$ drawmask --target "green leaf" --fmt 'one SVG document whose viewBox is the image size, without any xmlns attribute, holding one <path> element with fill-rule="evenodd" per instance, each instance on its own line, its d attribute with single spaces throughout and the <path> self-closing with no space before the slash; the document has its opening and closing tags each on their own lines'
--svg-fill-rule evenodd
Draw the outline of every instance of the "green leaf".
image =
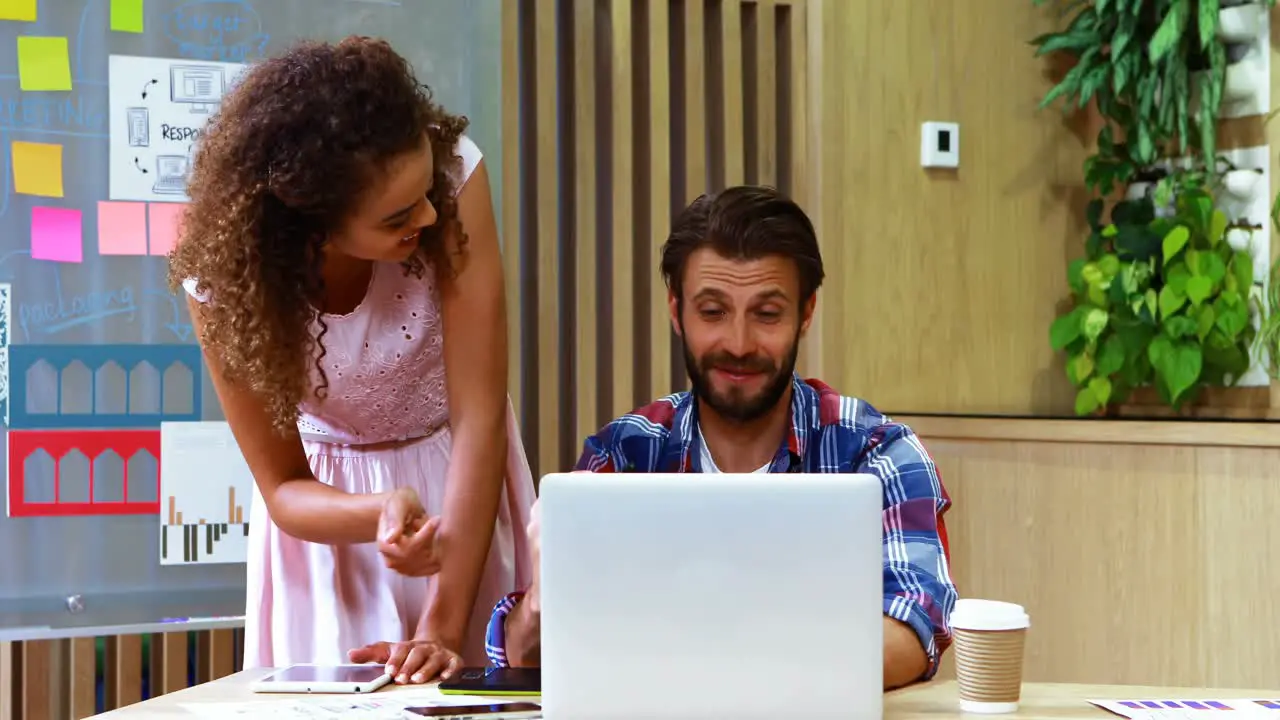
<svg viewBox="0 0 1280 720">
<path fill-rule="evenodd" d="M 1225 291 L 1214 303 L 1214 308 L 1216 316 L 1215 326 L 1225 334 L 1228 339 L 1235 339 L 1248 323 L 1248 306 L 1237 299 L 1233 302 Z"/>
<path fill-rule="evenodd" d="M 1187 341 L 1175 341 L 1164 335 L 1154 338 L 1148 350 L 1149 358 L 1171 401 L 1175 403 L 1181 400 L 1183 394 L 1193 386 L 1200 377 L 1203 361 L 1203 354 L 1199 344 Z"/>
<path fill-rule="evenodd" d="M 1068 361 L 1066 367 L 1068 378 L 1075 386 L 1082 386 L 1093 372 L 1095 365 L 1093 358 L 1086 352 L 1073 356 Z"/>
<path fill-rule="evenodd" d="M 1177 262 L 1165 269 L 1165 282 L 1166 286 L 1171 288 L 1174 292 L 1180 295 L 1185 294 L 1188 281 L 1190 280 L 1191 274 L 1188 270 L 1187 265 L 1182 262 Z"/>
<path fill-rule="evenodd" d="M 1252 256 L 1245 252 L 1236 252 L 1233 257 L 1231 263 L 1233 274 L 1241 288 L 1247 288 L 1253 286 L 1253 275 L 1254 269 Z"/>
<path fill-rule="evenodd" d="M 1211 222 L 1207 234 L 1207 238 L 1211 247 L 1215 247 L 1224 238 L 1229 222 L 1225 214 L 1220 211 L 1215 209 L 1213 213 Z"/>
<path fill-rule="evenodd" d="M 1076 414 L 1082 416 L 1094 413 L 1098 408 L 1097 394 L 1090 387 L 1084 387 L 1078 391 L 1075 402 L 1075 410 Z"/>
<path fill-rule="evenodd" d="M 1077 258 L 1068 265 L 1067 276 L 1069 287 L 1077 294 L 1083 293 L 1086 285 L 1082 275 L 1082 271 L 1085 264 L 1084 259 Z"/>
<path fill-rule="evenodd" d="M 1162 326 L 1166 334 L 1170 337 L 1176 339 L 1185 336 L 1191 336 L 1196 334 L 1197 330 L 1197 321 L 1188 315 L 1180 314 L 1167 317 L 1163 320 Z"/>
<path fill-rule="evenodd" d="M 1106 254 L 1099 258 L 1098 265 L 1105 279 L 1110 280 L 1114 278 L 1119 271 L 1121 266 L 1119 258 L 1114 254 Z"/>
<path fill-rule="evenodd" d="M 1197 335 L 1199 340 L 1203 342 L 1213 328 L 1216 316 L 1212 305 L 1204 305 L 1200 309 L 1197 321 Z"/>
<path fill-rule="evenodd" d="M 1081 331 L 1086 339 L 1091 342 L 1096 341 L 1097 339 L 1106 328 L 1110 317 L 1106 311 L 1095 307 L 1086 309 L 1080 324 Z"/>
<path fill-rule="evenodd" d="M 1156 64 L 1165 56 L 1172 51 L 1181 39 L 1183 34 L 1189 10 L 1189 2 L 1179 2 L 1172 5 L 1164 17 L 1152 38 L 1148 50 L 1148 56 L 1151 63 Z"/>
<path fill-rule="evenodd" d="M 1161 318 L 1167 318 L 1177 311 L 1185 304 L 1187 300 L 1186 296 L 1177 292 L 1171 285 L 1167 285 L 1161 289 L 1159 296 L 1159 310 Z"/>
<path fill-rule="evenodd" d="M 1212 294 L 1214 283 L 1210 278 L 1204 275 L 1198 275 L 1189 279 L 1186 286 L 1186 296 L 1191 301 L 1192 305 L 1197 307 Z"/>
<path fill-rule="evenodd" d="M 1144 295 L 1144 299 L 1147 311 L 1153 319 L 1157 316 L 1158 302 L 1156 291 L 1149 288 Z"/>
<path fill-rule="evenodd" d="M 1095 198 L 1088 203 L 1086 210 L 1086 218 L 1090 227 L 1096 229 L 1100 227 L 1101 223 L 1101 218 L 1104 205 L 1102 198 Z M 1109 134 L 1110 127 L 1106 127 L 1103 132 Z"/>
<path fill-rule="evenodd" d="M 1163 238 L 1162 245 L 1163 258 L 1166 265 L 1187 245 L 1190 237 L 1190 232 L 1185 226 L 1177 225 Z"/>
<path fill-rule="evenodd" d="M 1199 252 L 1197 262 L 1197 273 L 1208 278 L 1215 284 L 1223 280 L 1226 275 L 1227 270 L 1226 265 L 1221 256 L 1214 252 Z"/>
<path fill-rule="evenodd" d="M 1214 34 L 1219 24 L 1219 0 L 1199 0 L 1197 22 L 1201 49 L 1207 48 L 1214 39 Z"/>
<path fill-rule="evenodd" d="M 1050 328 L 1050 335 L 1051 347 L 1056 351 L 1061 351 L 1081 336 L 1081 317 L 1083 305 L 1055 319 Z"/>
<path fill-rule="evenodd" d="M 1112 384 L 1108 378 L 1104 377 L 1096 377 L 1089 381 L 1088 388 L 1095 395 L 1099 407 L 1105 407 L 1110 400 L 1112 389 Z"/>
<path fill-rule="evenodd" d="M 1120 370 L 1124 363 L 1125 357 L 1125 350 L 1122 337 L 1118 334 L 1110 334 L 1101 345 L 1096 360 L 1096 371 L 1099 376 L 1107 377 Z"/>
</svg>

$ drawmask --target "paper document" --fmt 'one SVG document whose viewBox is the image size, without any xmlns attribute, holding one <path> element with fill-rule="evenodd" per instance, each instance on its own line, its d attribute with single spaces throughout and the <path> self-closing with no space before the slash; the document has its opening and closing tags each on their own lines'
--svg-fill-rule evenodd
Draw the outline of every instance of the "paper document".
<svg viewBox="0 0 1280 720">
<path fill-rule="evenodd" d="M 434 687 L 426 687 L 419 690 L 398 690 L 394 692 L 380 692 L 363 695 L 321 695 L 302 697 L 285 697 L 238 703 L 184 703 L 180 706 L 191 714 L 211 720 L 255 719 L 268 717 L 272 720 L 344 720 L 356 716 L 364 720 L 398 720 L 421 717 L 405 711 L 408 707 L 461 706 L 484 704 L 508 704 L 511 700 L 463 696 L 443 695 Z"/>
<path fill-rule="evenodd" d="M 1160 700 L 1150 699 L 1126 700 L 1089 700 L 1091 704 L 1120 716 L 1137 720 L 1174 720 L 1206 718 L 1205 711 L 1212 711 L 1219 714 L 1224 711 L 1239 712 L 1245 717 L 1266 717 L 1280 720 L 1280 699 L 1174 699 Z"/>
</svg>

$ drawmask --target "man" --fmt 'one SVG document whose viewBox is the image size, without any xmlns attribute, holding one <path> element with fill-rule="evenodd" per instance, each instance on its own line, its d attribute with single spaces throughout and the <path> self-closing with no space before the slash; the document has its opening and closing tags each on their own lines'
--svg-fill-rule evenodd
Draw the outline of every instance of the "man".
<svg viewBox="0 0 1280 720">
<path fill-rule="evenodd" d="M 944 514 L 950 503 L 930 457 L 910 428 L 893 422 L 859 399 L 842 396 L 818 380 L 802 380 L 793 374 L 801 338 L 809 328 L 824 270 L 813 226 L 800 207 L 770 188 L 736 186 L 716 195 L 698 197 L 677 219 L 663 250 L 661 268 L 669 289 L 668 302 L 673 325 L 681 340 L 693 392 L 674 394 L 618 418 L 588 439 L 576 469 L 593 472 L 783 472 L 869 473 L 881 477 L 884 489 L 884 688 L 889 689 L 932 677 L 952 637 L 947 620 L 957 595 L 949 575 Z M 486 649 L 494 665 L 535 666 L 539 664 L 538 518 L 536 505 L 529 531 L 535 571 L 531 587 L 505 597 L 492 612 Z"/>
</svg>

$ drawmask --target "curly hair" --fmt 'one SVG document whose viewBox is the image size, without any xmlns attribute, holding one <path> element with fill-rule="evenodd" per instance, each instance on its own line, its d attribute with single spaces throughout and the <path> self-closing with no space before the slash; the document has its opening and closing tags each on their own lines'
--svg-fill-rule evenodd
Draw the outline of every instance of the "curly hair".
<svg viewBox="0 0 1280 720">
<path fill-rule="evenodd" d="M 428 195 L 440 219 L 419 234 L 419 251 L 403 265 L 406 272 L 452 272 L 450 246 L 460 253 L 466 240 L 458 219 L 455 195 L 460 160 L 454 148 L 468 121 L 445 112 L 417 80 L 410 65 L 383 40 L 352 36 L 337 44 L 308 42 L 249 68 L 226 96 L 200 138 L 188 184 L 189 203 L 183 218 L 180 240 L 170 256 L 169 283 L 175 291 L 187 278 L 196 280 L 196 294 L 209 299 L 201 307 L 202 345 L 220 364 L 226 377 L 260 396 L 278 432 L 295 430 L 300 405 L 309 390 L 322 400 L 329 385 L 321 364 L 326 324 L 313 305 L 323 295 L 322 247 L 330 233 L 352 214 L 378 173 L 390 160 L 421 147 L 425 135 L 435 158 L 434 183 Z M 319 381 L 313 381 L 307 363 L 313 362 Z"/>
</svg>

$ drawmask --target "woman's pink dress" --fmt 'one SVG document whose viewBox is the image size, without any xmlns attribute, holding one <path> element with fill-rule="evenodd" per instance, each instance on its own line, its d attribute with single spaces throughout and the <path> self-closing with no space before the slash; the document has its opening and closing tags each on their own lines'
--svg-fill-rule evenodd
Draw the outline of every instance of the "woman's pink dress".
<svg viewBox="0 0 1280 720">
<path fill-rule="evenodd" d="M 366 296 L 356 310 L 342 316 L 325 314 L 324 366 L 330 386 L 323 402 L 312 397 L 302 404 L 299 428 L 314 475 L 321 481 L 350 493 L 378 493 L 406 486 L 415 488 L 431 516 L 442 513 L 451 446 L 439 292 L 430 270 L 421 278 L 406 274 L 398 263 L 376 263 Z M 262 498 L 255 490 L 252 506 L 249 543 L 244 668 L 310 663 L 334 664 L 347 662 L 347 651 L 375 641 L 412 639 L 436 585 L 433 578 L 404 577 L 385 567 L 375 544 L 327 545 L 302 541 L 285 534 L 271 522 Z M 484 636 L 491 609 L 507 593 L 531 581 L 525 531 L 535 494 L 531 476 L 510 402 L 507 407 L 506 478 L 490 550 L 461 652 L 468 665 L 485 665 Z M 480 160 L 479 149 L 464 137 L 458 146 L 467 179 Z"/>
</svg>

